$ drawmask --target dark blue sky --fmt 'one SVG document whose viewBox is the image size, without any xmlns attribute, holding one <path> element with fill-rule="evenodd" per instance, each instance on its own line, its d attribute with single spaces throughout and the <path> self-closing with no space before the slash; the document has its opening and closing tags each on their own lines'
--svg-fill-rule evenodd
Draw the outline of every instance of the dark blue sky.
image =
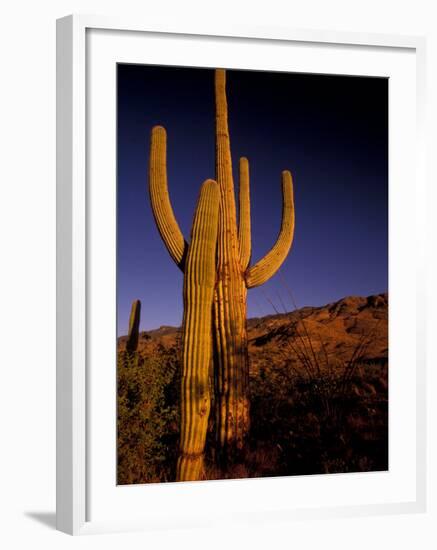
<svg viewBox="0 0 437 550">
<path fill-rule="evenodd" d="M 264 255 L 276 240 L 281 214 L 280 176 L 283 169 L 290 169 L 294 178 L 296 222 L 294 243 L 288 258 L 278 274 L 265 285 L 248 293 L 248 317 L 274 313 L 265 296 L 280 304 L 278 292 L 292 309 L 283 280 L 292 288 L 298 306 L 324 304 L 349 295 L 366 295 L 387 291 L 388 283 L 388 79 L 377 78 L 240 71 L 227 71 L 227 89 L 232 156 L 236 176 L 239 156 L 247 156 L 250 162 L 252 225 L 252 264 Z M 214 177 L 214 70 L 130 65 L 118 65 L 118 253 L 117 268 L 118 334 L 126 334 L 131 301 L 138 298 L 142 301 L 141 329 L 146 330 L 166 324 L 179 325 L 182 318 L 182 274 L 170 258 L 154 224 L 147 190 L 150 131 L 158 123 L 167 129 L 169 192 L 176 216 L 187 240 L 200 185 L 207 178 Z"/>
</svg>

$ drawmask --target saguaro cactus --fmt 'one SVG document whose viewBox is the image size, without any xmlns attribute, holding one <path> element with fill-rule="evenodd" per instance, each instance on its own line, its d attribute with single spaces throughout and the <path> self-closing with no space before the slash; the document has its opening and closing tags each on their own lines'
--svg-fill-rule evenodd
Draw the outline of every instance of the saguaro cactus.
<svg viewBox="0 0 437 550">
<path fill-rule="evenodd" d="M 129 327 L 127 340 L 126 345 L 126 351 L 132 353 L 136 351 L 138 346 L 141 305 L 140 299 L 139 301 L 138 299 L 132 302 L 130 317 L 129 322 Z"/>
<path fill-rule="evenodd" d="M 239 218 L 239 228 L 237 222 L 228 121 L 225 71 L 218 68 L 215 72 L 216 137 L 216 177 L 220 202 L 215 260 L 215 285 L 213 294 L 212 313 L 213 336 L 209 335 L 209 342 L 214 344 L 213 362 L 214 366 L 216 407 L 216 429 L 219 454 L 225 459 L 231 457 L 235 451 L 242 448 L 249 428 L 248 363 L 246 321 L 246 290 L 263 284 L 277 271 L 287 256 L 292 243 L 294 230 L 294 211 L 292 178 L 289 171 L 282 172 L 282 187 L 283 203 L 281 228 L 276 243 L 264 257 L 254 265 L 250 267 L 251 245 L 249 166 L 246 158 L 240 159 Z M 183 236 L 174 215 L 168 195 L 166 168 L 166 134 L 164 128 L 157 126 L 152 131 L 150 163 L 150 193 L 152 208 L 159 232 L 172 258 L 185 274 L 184 289 L 187 279 L 187 265 L 190 249 Z M 184 290 L 184 339 L 190 332 L 192 338 L 196 337 L 196 329 L 186 322 L 191 296 Z M 212 257 L 201 257 L 197 254 L 197 269 L 205 269 Z M 207 354 L 202 359 L 206 368 Z"/>
<path fill-rule="evenodd" d="M 250 234 L 246 226 L 250 216 L 250 205 L 248 200 L 248 164 L 245 158 L 241 160 L 241 172 L 244 182 L 240 189 L 243 207 L 243 224 L 240 225 L 242 242 L 239 242 L 232 168 L 225 87 L 225 71 L 217 70 L 215 74 L 216 124 L 216 178 L 220 188 L 221 199 L 217 259 L 217 284 L 214 300 L 214 344 L 216 364 L 216 396 L 217 400 L 216 415 L 217 437 L 221 450 L 233 443 L 241 449 L 249 426 L 249 410 L 247 380 L 248 367 L 246 321 L 246 295 L 245 272 L 240 257 L 242 251 L 247 264 L 250 253 Z M 221 453 L 223 459 L 230 453 Z"/>
<path fill-rule="evenodd" d="M 212 354 L 211 326 L 212 320 L 212 306 L 216 275 L 216 251 L 219 205 L 219 190 L 215 181 L 207 180 L 202 187 L 192 227 L 191 240 L 186 257 L 183 294 L 184 300 L 182 372 L 181 389 L 181 420 L 180 453 L 177 466 L 177 480 L 195 480 L 201 477 L 203 469 L 203 459 L 210 409 L 209 367 Z"/>
<path fill-rule="evenodd" d="M 253 266 L 249 267 L 251 252 L 250 201 L 249 188 L 249 165 L 246 158 L 240 159 L 240 186 L 239 199 L 240 223 L 237 237 L 236 212 L 227 110 L 225 70 L 216 70 L 215 75 L 216 121 L 216 178 L 221 194 L 221 203 L 218 242 L 218 275 L 214 304 L 215 346 L 217 390 L 217 407 L 216 416 L 218 440 L 225 458 L 232 454 L 234 449 L 242 449 L 249 426 L 248 366 L 246 320 L 246 301 L 247 289 L 263 284 L 277 271 L 289 252 L 293 238 L 294 226 L 294 213 L 292 179 L 289 171 L 282 172 L 283 209 L 281 229 L 276 243 L 267 255 Z"/>
<path fill-rule="evenodd" d="M 184 314 L 182 332 L 183 349 L 182 354 L 180 454 L 178 458 L 176 480 L 181 481 L 201 479 L 204 462 L 204 452 L 211 401 L 209 386 L 209 376 L 212 347 L 211 329 L 212 323 L 212 306 L 216 275 L 216 253 L 220 194 L 216 181 L 206 180 L 202 187 L 193 221 L 190 245 L 184 239 L 175 218 L 168 195 L 166 176 L 166 133 L 163 127 L 157 126 L 152 129 L 151 143 L 149 188 L 152 207 L 157 226 L 171 256 L 184 273 Z"/>
</svg>

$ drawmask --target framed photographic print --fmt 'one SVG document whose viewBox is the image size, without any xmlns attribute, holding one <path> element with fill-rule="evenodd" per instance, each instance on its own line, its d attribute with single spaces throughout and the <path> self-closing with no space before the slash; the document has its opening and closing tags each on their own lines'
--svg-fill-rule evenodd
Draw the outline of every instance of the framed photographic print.
<svg viewBox="0 0 437 550">
<path fill-rule="evenodd" d="M 420 38 L 262 29 L 160 29 L 104 18 L 73 16 L 58 20 L 58 170 L 57 528 L 75 534 L 104 530 L 179 525 L 205 525 L 214 522 L 424 510 L 425 503 L 425 389 L 422 221 L 424 189 L 422 148 L 424 43 Z"/>
</svg>

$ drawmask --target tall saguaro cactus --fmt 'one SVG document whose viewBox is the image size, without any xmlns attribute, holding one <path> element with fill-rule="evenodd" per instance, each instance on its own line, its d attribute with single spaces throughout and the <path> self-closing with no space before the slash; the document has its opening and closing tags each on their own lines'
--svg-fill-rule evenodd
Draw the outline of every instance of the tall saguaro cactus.
<svg viewBox="0 0 437 550">
<path fill-rule="evenodd" d="M 246 295 L 245 272 L 241 260 L 241 252 L 247 257 L 250 252 L 250 234 L 244 227 L 250 219 L 250 205 L 248 200 L 248 184 L 247 161 L 241 160 L 243 180 L 240 196 L 242 200 L 243 222 L 240 226 L 242 241 L 239 242 L 239 233 L 237 227 L 236 209 L 227 114 L 227 106 L 225 88 L 225 71 L 217 70 L 215 74 L 216 128 L 216 179 L 220 189 L 221 198 L 217 258 L 217 283 L 214 300 L 214 341 L 216 365 L 216 395 L 217 401 L 216 416 L 217 438 L 221 452 L 222 458 L 226 458 L 233 449 L 226 449 L 231 445 L 239 448 L 243 447 L 244 437 L 249 428 L 248 369 L 246 320 Z"/>
<path fill-rule="evenodd" d="M 184 315 L 182 331 L 183 339 L 181 394 L 181 420 L 180 453 L 177 466 L 177 480 L 195 480 L 201 477 L 203 469 L 203 458 L 211 401 L 209 383 L 210 362 L 212 355 L 211 329 L 213 296 L 216 277 L 216 268 L 215 264 L 219 206 L 219 190 L 215 181 L 207 180 L 202 187 L 192 227 L 190 244 L 188 248 L 185 266 L 183 295 L 184 301 Z"/>
<path fill-rule="evenodd" d="M 188 379 L 198 377 L 194 360 L 202 362 L 202 372 L 206 372 L 210 356 L 206 350 L 213 345 L 216 409 L 215 413 L 217 441 L 221 457 L 225 459 L 232 457 L 237 449 L 242 449 L 249 429 L 249 399 L 248 386 L 249 372 L 247 348 L 246 313 L 247 290 L 262 284 L 275 274 L 287 256 L 292 243 L 294 230 L 294 211 L 292 177 L 289 171 L 282 172 L 282 192 L 283 198 L 282 221 L 277 241 L 269 252 L 254 265 L 250 266 L 251 250 L 250 194 L 249 185 L 249 164 L 246 158 L 239 159 L 239 226 L 237 226 L 237 213 L 233 178 L 226 95 L 226 75 L 224 70 L 218 69 L 215 74 L 216 138 L 216 183 L 219 204 L 216 246 L 212 256 L 209 247 L 196 246 L 196 261 L 191 258 L 191 250 L 198 239 L 195 229 L 209 220 L 199 212 L 200 198 L 193 227 L 191 245 L 186 243 L 173 212 L 168 193 L 166 166 L 166 134 L 163 127 L 155 127 L 152 132 L 149 181 L 152 208 L 158 229 L 171 257 L 184 273 L 184 358 L 183 371 Z M 187 291 L 188 280 L 193 280 L 193 271 L 211 274 L 210 265 L 214 256 L 214 283 L 212 287 L 213 295 L 209 304 L 210 279 L 197 279 L 197 284 L 208 297 L 195 305 L 196 297 Z M 192 420 L 188 426 L 188 410 L 181 422 L 181 442 L 191 437 L 191 445 L 204 443 L 204 424 Z M 198 322 L 207 323 L 211 314 L 212 333 L 204 333 L 187 321 L 194 311 L 199 312 Z M 189 475 L 182 474 L 184 450 L 178 463 L 178 476 L 192 479 L 199 475 L 199 465 L 191 465 Z M 203 238 L 211 244 L 211 235 L 205 236 L 208 231 L 205 226 Z M 198 429 L 197 437 L 183 435 Z M 186 457 L 193 452 L 191 448 L 185 452 Z"/>
<path fill-rule="evenodd" d="M 216 275 L 216 252 L 220 194 L 216 181 L 206 180 L 202 186 L 191 230 L 191 241 L 189 246 L 184 239 L 174 216 L 168 195 L 166 179 L 166 133 L 163 127 L 157 126 L 152 131 L 150 165 L 150 197 L 157 226 L 172 258 L 184 273 L 184 286 L 183 291 L 184 313 L 182 332 L 183 343 L 180 409 L 181 413 L 180 450 L 177 466 L 176 480 L 181 481 L 197 480 L 201 478 L 204 464 L 204 452 L 211 402 L 209 383 L 210 363 L 212 355 L 211 325 L 212 321 L 212 306 Z"/>
<path fill-rule="evenodd" d="M 294 228 L 294 215 L 293 194 L 291 174 L 287 171 L 282 173 L 283 208 L 281 229 L 276 243 L 267 255 L 253 266 L 249 267 L 251 252 L 250 201 L 249 188 L 249 166 L 246 158 L 240 159 L 240 183 L 239 202 L 240 222 L 237 235 L 237 225 L 226 95 L 226 76 L 224 70 L 215 70 L 216 128 L 216 180 L 220 187 L 221 199 L 218 245 L 218 271 L 214 307 L 215 347 L 217 391 L 217 437 L 225 458 L 232 454 L 235 449 L 242 449 L 249 426 L 248 364 L 246 320 L 246 301 L 247 289 L 263 284 L 277 271 L 287 256 L 292 243 Z"/>
</svg>

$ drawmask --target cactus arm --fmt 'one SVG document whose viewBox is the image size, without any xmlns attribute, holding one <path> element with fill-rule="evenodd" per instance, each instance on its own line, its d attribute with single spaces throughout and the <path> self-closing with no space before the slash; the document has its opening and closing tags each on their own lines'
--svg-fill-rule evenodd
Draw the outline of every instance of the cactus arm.
<svg viewBox="0 0 437 550">
<path fill-rule="evenodd" d="M 185 240 L 177 222 L 171 204 L 168 191 L 167 180 L 166 153 L 166 132 L 164 128 L 160 126 L 156 126 L 152 129 L 150 154 L 149 175 L 149 189 L 152 209 L 158 230 L 165 245 L 170 255 L 178 266 L 183 271 L 188 246 Z"/>
<path fill-rule="evenodd" d="M 240 262 L 242 270 L 245 272 L 250 262 L 251 254 L 251 230 L 250 207 L 249 169 L 249 164 L 247 158 L 240 158 L 239 169 L 239 235 L 238 233 L 239 241 Z"/>
<path fill-rule="evenodd" d="M 132 304 L 129 322 L 129 327 L 127 340 L 126 345 L 126 351 L 131 353 L 136 351 L 138 346 L 139 334 L 140 314 L 141 308 L 141 304 L 140 300 L 135 300 Z"/>
<path fill-rule="evenodd" d="M 209 387 L 210 363 L 212 356 L 212 307 L 216 276 L 216 252 L 220 195 L 218 186 L 214 180 L 206 180 L 202 187 L 192 227 L 190 243 L 185 264 L 184 283 L 184 307 L 181 393 L 181 418 L 180 455 L 178 460 L 176 477 L 178 481 L 200 480 L 203 473 L 203 458 L 207 432 L 210 407 L 210 391 Z"/>
<path fill-rule="evenodd" d="M 290 249 L 293 240 L 295 220 L 292 177 L 290 171 L 284 171 L 282 174 L 282 186 L 283 204 L 281 228 L 276 242 L 269 252 L 246 272 L 246 280 L 247 288 L 253 288 L 261 285 L 273 276 L 283 263 Z"/>
</svg>

